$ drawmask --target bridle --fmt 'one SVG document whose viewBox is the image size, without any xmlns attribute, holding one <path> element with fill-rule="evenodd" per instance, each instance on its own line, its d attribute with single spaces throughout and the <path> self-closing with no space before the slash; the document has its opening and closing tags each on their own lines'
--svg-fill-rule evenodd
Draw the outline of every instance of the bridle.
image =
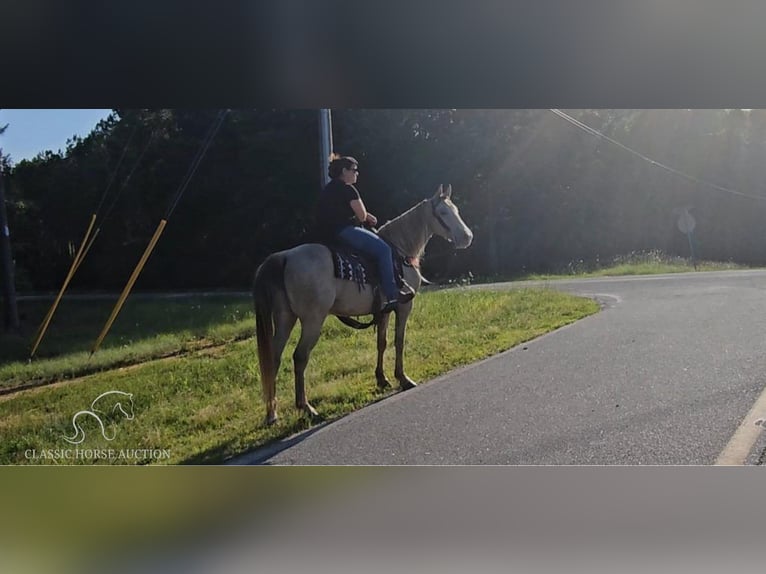
<svg viewBox="0 0 766 574">
<path fill-rule="evenodd" d="M 432 214 L 439 224 L 447 231 L 449 236 L 452 237 L 453 234 L 451 229 L 446 223 L 440 214 L 438 213 L 437 209 L 438 203 L 443 201 L 440 197 L 439 201 L 435 202 L 432 199 L 431 202 Z"/>
</svg>

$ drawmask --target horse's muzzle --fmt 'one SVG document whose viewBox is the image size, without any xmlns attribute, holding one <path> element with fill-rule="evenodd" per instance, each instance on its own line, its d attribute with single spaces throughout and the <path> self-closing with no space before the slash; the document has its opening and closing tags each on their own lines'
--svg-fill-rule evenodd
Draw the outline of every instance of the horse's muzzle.
<svg viewBox="0 0 766 574">
<path fill-rule="evenodd" d="M 473 238 L 473 234 L 468 228 L 465 233 L 464 233 L 459 237 L 453 239 L 453 243 L 457 249 L 463 249 L 467 248 L 471 245 Z"/>
</svg>

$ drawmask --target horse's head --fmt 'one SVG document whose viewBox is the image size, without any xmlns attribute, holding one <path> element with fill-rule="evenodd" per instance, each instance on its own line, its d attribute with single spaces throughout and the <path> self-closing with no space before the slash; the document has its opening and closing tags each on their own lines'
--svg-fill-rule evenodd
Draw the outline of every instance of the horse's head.
<svg viewBox="0 0 766 574">
<path fill-rule="evenodd" d="M 440 185 L 433 197 L 429 201 L 431 208 L 431 220 L 430 227 L 434 234 L 438 235 L 451 242 L 459 249 L 467 248 L 471 243 L 473 239 L 473 233 L 461 218 L 457 207 L 451 200 L 451 196 L 452 190 L 450 185 L 444 190 L 442 185 Z"/>
<path fill-rule="evenodd" d="M 117 402 L 113 408 L 113 412 L 118 410 L 124 415 L 127 420 L 132 420 L 134 417 L 134 412 L 133 393 L 123 393 L 115 391 L 125 395 L 126 400 Z"/>
</svg>

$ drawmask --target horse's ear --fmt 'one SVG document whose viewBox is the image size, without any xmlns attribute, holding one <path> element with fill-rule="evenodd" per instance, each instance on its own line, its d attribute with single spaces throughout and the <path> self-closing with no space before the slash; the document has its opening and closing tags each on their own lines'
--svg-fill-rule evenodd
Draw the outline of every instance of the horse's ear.
<svg viewBox="0 0 766 574">
<path fill-rule="evenodd" d="M 433 197 L 433 199 L 438 199 L 442 197 L 443 193 L 443 187 L 441 183 Z"/>
<path fill-rule="evenodd" d="M 443 196 L 444 198 L 449 199 L 451 196 L 452 191 L 451 184 L 448 184 L 446 190 L 443 194 Z"/>
</svg>

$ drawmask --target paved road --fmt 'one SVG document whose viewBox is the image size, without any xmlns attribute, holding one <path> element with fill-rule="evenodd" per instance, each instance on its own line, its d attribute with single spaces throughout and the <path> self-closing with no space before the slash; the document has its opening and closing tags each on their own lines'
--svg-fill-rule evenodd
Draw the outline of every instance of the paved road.
<svg viewBox="0 0 766 574">
<path fill-rule="evenodd" d="M 333 423 L 232 461 L 239 464 L 534 465 L 659 465 L 714 464 L 766 387 L 766 270 L 559 281 L 546 283 L 553 288 L 598 299 L 604 307 L 602 312 L 482 362 L 458 370 L 373 405 Z M 756 461 L 765 445 L 762 436 L 747 461 Z M 503 289 L 520 287 L 520 283 L 477 286 L 482 289 Z"/>
</svg>

